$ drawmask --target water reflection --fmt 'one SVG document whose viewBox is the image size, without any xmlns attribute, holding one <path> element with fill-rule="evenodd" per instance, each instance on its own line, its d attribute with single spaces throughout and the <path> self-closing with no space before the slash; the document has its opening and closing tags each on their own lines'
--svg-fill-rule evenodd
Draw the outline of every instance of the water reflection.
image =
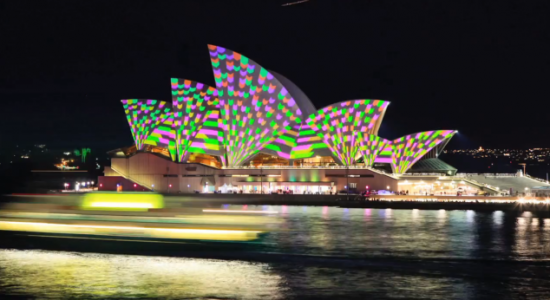
<svg viewBox="0 0 550 300">
<path fill-rule="evenodd" d="M 413 220 L 418 220 L 419 216 L 420 216 L 419 211 L 418 209 L 413 209 L 412 212 L 412 216 Z"/>
<path fill-rule="evenodd" d="M 502 225 L 504 213 L 501 211 L 496 211 L 494 212 L 493 213 L 493 221 L 497 228 L 498 227 Z"/>
<path fill-rule="evenodd" d="M 280 264 L 259 264 L 213 260 L 65 253 L 33 251 L 0 250 L 0 295 L 13 295 L 43 299 L 332 299 L 384 299 L 403 298 L 404 294 L 409 299 L 449 299 L 450 295 L 458 299 L 471 299 L 473 295 L 501 300 L 504 292 L 501 283 L 478 282 L 478 278 L 454 277 L 448 272 L 432 275 L 429 270 L 422 270 L 419 263 L 417 272 L 412 273 L 408 270 L 390 263 L 379 270 L 348 268 L 329 268 L 304 265 Z M 533 289 L 528 282 L 524 287 Z M 472 274 L 479 272 L 473 269 Z M 536 281 L 532 285 L 541 283 Z"/>
<path fill-rule="evenodd" d="M 98 298 L 139 297 L 154 297 L 168 299 L 176 299 L 202 297 L 206 295 L 219 298 L 259 299 L 264 297 L 281 299 L 281 277 L 270 270 L 267 265 L 234 261 L 230 262 L 214 260 L 109 255 L 64 253 L 60 252 L 0 250 L 0 271 L 3 290 L 11 294 L 20 294 L 49 299 L 70 298 L 74 297 L 87 299 Z"/>
<path fill-rule="evenodd" d="M 283 219 L 283 227 L 287 230 L 278 230 L 267 237 L 266 243 L 273 247 L 273 251 L 315 255 L 344 255 L 352 257 L 379 256 L 388 256 L 432 258 L 503 259 L 521 260 L 526 259 L 548 259 L 548 254 L 543 255 L 541 248 L 537 243 L 545 243 L 550 237 L 550 221 L 534 218 L 532 213 L 528 212 L 518 216 L 500 211 L 488 213 L 458 210 L 427 210 L 361 209 L 330 207 L 309 207 L 305 212 L 303 207 L 289 206 L 269 206 L 267 209 L 287 213 L 279 214 Z"/>
<path fill-rule="evenodd" d="M 282 221 L 265 240 L 261 252 L 299 254 L 300 262 L 312 257 L 320 258 L 323 267 L 290 263 L 251 263 L 236 261 L 65 253 L 41 251 L 24 251 L 0 250 L 0 293 L 24 295 L 46 299 L 72 298 L 95 299 L 104 298 L 197 299 L 282 299 L 397 298 L 401 297 L 442 299 L 457 298 L 468 299 L 474 297 L 500 299 L 509 298 L 509 293 L 530 293 L 548 279 L 546 266 L 539 263 L 525 266 L 488 264 L 484 274 L 475 261 L 547 261 L 550 250 L 550 219 L 529 213 L 459 211 L 375 209 L 349 209 L 334 207 L 256 206 L 248 205 L 246 209 L 276 211 Z M 380 272 L 369 268 L 355 268 L 355 262 L 370 260 L 383 264 Z M 340 263 L 325 268 L 324 263 L 341 257 L 352 258 L 351 268 Z M 418 260 L 419 264 L 408 268 L 396 260 L 403 258 Z M 440 269 L 441 258 L 452 262 L 453 267 Z M 222 205 L 222 209 L 243 209 L 242 205 Z M 517 271 L 513 276 L 501 278 L 502 274 Z M 547 292 L 538 295 L 540 299 L 550 296 Z M 496 280 L 483 280 L 488 276 L 495 276 Z M 472 264 L 462 268 L 468 261 Z"/>
<path fill-rule="evenodd" d="M 447 218 L 447 214 L 445 210 L 444 209 L 440 209 L 438 212 L 438 218 L 440 222 L 445 222 Z"/>
<path fill-rule="evenodd" d="M 466 215 L 466 219 L 468 223 L 472 223 L 474 222 L 475 212 L 472 210 L 467 210 Z"/>
</svg>

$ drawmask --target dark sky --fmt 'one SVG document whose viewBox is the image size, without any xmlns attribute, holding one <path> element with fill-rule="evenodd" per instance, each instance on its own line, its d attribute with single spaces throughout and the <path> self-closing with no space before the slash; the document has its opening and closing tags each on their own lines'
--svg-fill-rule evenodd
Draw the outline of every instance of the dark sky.
<svg viewBox="0 0 550 300">
<path fill-rule="evenodd" d="M 383 0 L 379 1 L 314 0 L 298 5 L 282 7 L 283 1 L 258 0 L 254 1 L 210 0 L 162 1 L 3 1 L 0 5 L 0 144 L 38 142 L 79 147 L 113 148 L 132 144 L 131 134 L 119 99 L 142 98 L 170 100 L 170 77 L 179 77 L 214 85 L 207 47 L 208 43 L 223 46 L 248 56 L 267 68 L 283 74 L 299 86 L 318 108 L 339 101 L 363 98 L 391 100 L 380 133 L 383 137 L 392 138 L 419 131 L 437 129 L 459 129 L 449 148 L 486 147 L 550 147 L 548 98 L 550 82 L 550 1 L 486 1 L 482 0 L 428 1 Z"/>
</svg>

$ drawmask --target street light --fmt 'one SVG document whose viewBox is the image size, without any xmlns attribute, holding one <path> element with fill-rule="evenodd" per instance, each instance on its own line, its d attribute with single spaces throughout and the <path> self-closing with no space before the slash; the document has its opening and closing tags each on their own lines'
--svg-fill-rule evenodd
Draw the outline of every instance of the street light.
<svg viewBox="0 0 550 300">
<path fill-rule="evenodd" d="M 520 163 L 517 165 L 522 165 L 523 167 L 523 176 L 527 175 L 526 174 L 526 163 Z"/>
</svg>

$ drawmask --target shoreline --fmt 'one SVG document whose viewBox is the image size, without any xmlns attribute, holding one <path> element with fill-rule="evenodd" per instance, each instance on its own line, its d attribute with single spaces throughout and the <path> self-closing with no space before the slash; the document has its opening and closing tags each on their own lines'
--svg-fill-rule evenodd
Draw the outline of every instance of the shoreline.
<svg viewBox="0 0 550 300">
<path fill-rule="evenodd" d="M 350 195 L 348 202 L 346 195 L 281 195 L 277 194 L 271 195 L 243 194 L 182 194 L 176 195 L 164 194 L 165 208 L 198 207 L 209 207 L 225 205 L 270 205 L 334 207 L 347 208 L 399 209 L 446 210 L 504 211 L 515 211 L 550 212 L 550 202 L 544 198 L 528 198 L 524 199 L 501 197 L 476 197 L 472 196 L 458 197 L 443 197 L 437 196 L 433 197 L 417 196 L 378 196 L 376 200 L 364 200 L 356 195 Z M 22 194 L 20 195 L 6 195 L 0 196 L 1 203 L 17 202 L 36 203 L 55 203 L 60 205 L 73 206 L 79 205 L 81 194 L 60 194 L 44 195 Z"/>
</svg>

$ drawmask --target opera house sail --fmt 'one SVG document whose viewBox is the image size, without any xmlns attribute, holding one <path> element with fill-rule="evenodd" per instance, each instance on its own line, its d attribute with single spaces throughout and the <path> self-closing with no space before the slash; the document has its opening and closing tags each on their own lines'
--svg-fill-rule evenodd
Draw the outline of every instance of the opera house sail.
<svg viewBox="0 0 550 300">
<path fill-rule="evenodd" d="M 312 166 L 311 161 L 317 161 L 319 167 L 324 165 L 371 168 L 381 164 L 387 165 L 395 175 L 404 174 L 418 161 L 428 153 L 439 153 L 456 131 L 452 130 L 427 131 L 409 135 L 393 140 L 381 137 L 377 134 L 390 102 L 377 99 L 362 99 L 342 101 L 317 110 L 303 91 L 285 77 L 260 65 L 251 59 L 237 52 L 218 46 L 208 45 L 215 86 L 211 86 L 186 79 L 171 78 L 172 101 L 145 99 L 130 99 L 122 101 L 135 143 L 135 152 L 155 152 L 178 163 L 196 162 L 203 158 L 207 158 L 216 163 L 219 168 L 228 169 L 253 166 L 258 155 L 275 157 L 289 167 Z"/>
</svg>

